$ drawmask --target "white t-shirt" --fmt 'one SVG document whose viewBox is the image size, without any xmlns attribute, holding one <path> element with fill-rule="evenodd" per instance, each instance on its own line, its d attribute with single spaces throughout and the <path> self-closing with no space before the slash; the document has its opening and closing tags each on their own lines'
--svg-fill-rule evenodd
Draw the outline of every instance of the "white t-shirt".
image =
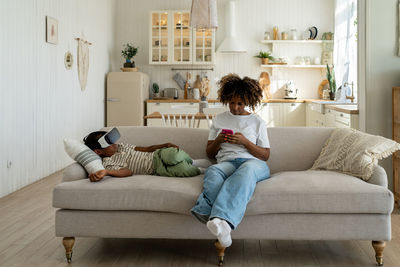
<svg viewBox="0 0 400 267">
<path fill-rule="evenodd" d="M 213 123 L 210 129 L 208 140 L 214 140 L 223 129 L 231 129 L 234 133 L 239 132 L 243 134 L 247 139 L 258 146 L 265 148 L 270 148 L 267 132 L 266 122 L 262 118 L 255 114 L 245 115 L 234 115 L 229 111 L 226 112 L 218 114 L 213 121 Z M 222 143 L 221 148 L 216 156 L 217 162 L 232 160 L 238 158 L 257 158 L 249 153 L 247 149 L 242 145 L 226 143 Z"/>
</svg>

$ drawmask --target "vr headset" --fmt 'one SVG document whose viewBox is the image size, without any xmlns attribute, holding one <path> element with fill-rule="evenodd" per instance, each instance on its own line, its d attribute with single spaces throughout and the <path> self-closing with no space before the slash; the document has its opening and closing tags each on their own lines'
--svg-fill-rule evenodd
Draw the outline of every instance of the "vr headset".
<svg viewBox="0 0 400 267">
<path fill-rule="evenodd" d="M 101 148 L 106 148 L 111 145 L 115 143 L 120 137 L 120 134 L 116 127 L 114 128 L 108 132 L 101 137 L 98 141 L 99 145 L 100 143 Z"/>
</svg>

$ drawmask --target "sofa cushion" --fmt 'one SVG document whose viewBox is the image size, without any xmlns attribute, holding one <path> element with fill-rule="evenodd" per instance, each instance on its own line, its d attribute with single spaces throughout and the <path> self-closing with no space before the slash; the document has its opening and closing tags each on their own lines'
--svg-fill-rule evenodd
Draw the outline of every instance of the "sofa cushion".
<svg viewBox="0 0 400 267">
<path fill-rule="evenodd" d="M 336 171 L 358 177 L 368 181 L 372 175 L 374 167 L 379 160 L 389 156 L 396 151 L 400 149 L 400 144 L 392 140 L 380 136 L 368 134 L 352 129 L 343 128 L 339 129 L 335 129 L 324 145 L 320 155 L 313 165 L 311 169 L 319 169 Z"/>
<path fill-rule="evenodd" d="M 246 215 L 254 215 L 272 213 L 377 213 L 386 214 L 391 212 L 393 208 L 393 195 L 389 190 L 381 186 L 370 184 L 355 177 L 329 171 L 298 171 L 274 173 L 271 178 L 258 183 L 254 194 L 247 207 Z M 107 177 L 98 183 L 92 183 L 87 179 L 61 183 L 55 187 L 53 194 L 53 206 L 59 208 L 85 210 L 141 210 L 170 212 L 184 214 L 190 214 L 190 210 L 195 203 L 202 189 L 203 175 L 189 178 L 178 178 L 142 175 L 137 175 L 132 177 L 122 178 L 113 178 Z"/>
<path fill-rule="evenodd" d="M 253 197 L 248 205 L 247 214 L 252 215 L 267 213 L 376 213 L 389 214 L 393 209 L 393 194 L 385 187 L 368 183 L 356 177 L 331 171 L 320 171 L 310 170 L 306 171 L 283 172 L 277 173 L 268 179 L 258 183 Z"/>
</svg>

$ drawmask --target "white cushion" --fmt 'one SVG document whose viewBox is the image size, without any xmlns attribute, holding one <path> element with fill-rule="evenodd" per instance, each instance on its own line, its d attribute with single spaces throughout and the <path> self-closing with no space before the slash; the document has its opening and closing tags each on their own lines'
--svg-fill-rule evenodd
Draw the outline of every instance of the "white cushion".
<svg viewBox="0 0 400 267">
<path fill-rule="evenodd" d="M 72 139 L 64 139 L 64 146 L 65 150 L 70 157 L 82 165 L 86 170 L 90 174 L 100 170 L 104 170 L 100 156 L 99 156 L 88 147 L 84 144 L 76 140 Z"/>
</svg>

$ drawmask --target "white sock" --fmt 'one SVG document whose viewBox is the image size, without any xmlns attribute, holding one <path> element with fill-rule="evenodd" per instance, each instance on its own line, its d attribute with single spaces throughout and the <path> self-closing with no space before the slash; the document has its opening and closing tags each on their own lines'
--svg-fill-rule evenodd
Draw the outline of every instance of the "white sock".
<svg viewBox="0 0 400 267">
<path fill-rule="evenodd" d="M 227 222 L 218 218 L 215 218 L 207 222 L 207 227 L 213 235 L 215 235 L 222 246 L 227 247 L 231 246 L 232 242 L 231 235 L 230 236 L 231 230 L 231 228 Z"/>
</svg>

